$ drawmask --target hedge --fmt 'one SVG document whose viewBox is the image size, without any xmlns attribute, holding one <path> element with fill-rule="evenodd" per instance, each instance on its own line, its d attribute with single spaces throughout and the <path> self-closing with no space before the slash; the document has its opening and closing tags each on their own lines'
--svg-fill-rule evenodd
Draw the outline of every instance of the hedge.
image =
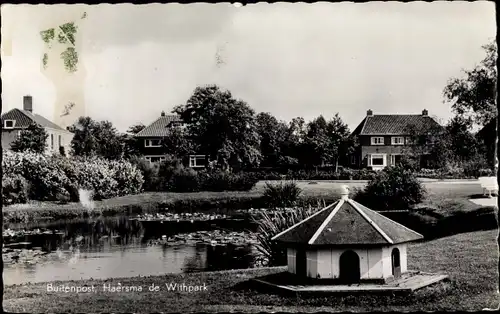
<svg viewBox="0 0 500 314">
<path fill-rule="evenodd" d="M 261 171 L 255 171 L 249 172 L 256 176 L 260 180 L 266 181 L 267 180 L 371 180 L 375 177 L 376 171 L 367 169 L 351 169 L 345 168 L 335 172 L 332 170 L 311 170 L 285 171 L 275 171 L 271 170 Z M 422 169 L 416 172 L 415 175 L 420 178 L 437 179 L 474 179 L 483 176 L 490 176 L 494 175 L 492 169 L 473 169 L 456 168 L 452 169 Z"/>
</svg>

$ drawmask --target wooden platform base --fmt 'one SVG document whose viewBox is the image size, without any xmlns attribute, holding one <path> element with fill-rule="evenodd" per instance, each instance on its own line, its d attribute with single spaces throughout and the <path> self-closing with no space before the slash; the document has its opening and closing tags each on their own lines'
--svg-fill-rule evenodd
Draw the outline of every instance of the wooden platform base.
<svg viewBox="0 0 500 314">
<path fill-rule="evenodd" d="M 302 293 L 310 294 L 311 293 L 344 293 L 367 292 L 403 292 L 408 293 L 441 281 L 447 277 L 446 275 L 409 271 L 400 278 L 384 284 L 368 283 L 353 284 L 349 285 L 343 284 L 311 284 L 301 285 L 293 282 L 294 275 L 286 272 L 251 279 L 251 281 L 261 288 L 270 289 L 281 292 Z"/>
</svg>

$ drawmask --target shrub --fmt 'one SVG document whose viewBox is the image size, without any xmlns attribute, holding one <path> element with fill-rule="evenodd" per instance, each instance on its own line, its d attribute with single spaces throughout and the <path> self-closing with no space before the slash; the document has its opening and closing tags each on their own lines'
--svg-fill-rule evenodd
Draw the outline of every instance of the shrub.
<svg viewBox="0 0 500 314">
<path fill-rule="evenodd" d="M 159 190 L 159 186 L 160 182 L 159 177 L 159 165 L 155 163 L 152 164 L 143 158 L 137 157 L 135 156 L 130 159 L 130 162 L 138 168 L 142 172 L 144 182 L 142 188 L 146 191 L 155 191 Z"/>
<path fill-rule="evenodd" d="M 26 203 L 28 199 L 28 184 L 25 178 L 18 174 L 9 174 L 3 176 L 2 181 L 2 200 L 4 205 L 9 205 L 19 203 Z"/>
<path fill-rule="evenodd" d="M 277 212 L 272 216 L 264 212 L 257 218 L 253 218 L 254 222 L 258 225 L 257 239 L 258 243 L 256 247 L 259 252 L 263 255 L 267 262 L 267 266 L 279 266 L 286 265 L 287 261 L 286 247 L 276 241 L 270 240 L 276 235 L 312 215 L 321 208 L 315 207 L 301 207 L 291 211 Z"/>
<path fill-rule="evenodd" d="M 267 205 L 272 208 L 281 208 L 294 206 L 297 202 L 302 191 L 295 181 L 290 181 L 288 182 L 281 182 L 277 184 L 271 184 L 268 182 L 266 182 L 264 191 L 263 196 L 266 201 Z"/>
<path fill-rule="evenodd" d="M 369 181 L 365 189 L 355 195 L 356 200 L 370 208 L 381 210 L 403 210 L 410 209 L 412 205 L 420 203 L 425 195 L 425 190 L 421 183 L 411 171 L 406 169 L 401 166 L 388 167 L 378 173 L 373 180 Z"/>
<path fill-rule="evenodd" d="M 169 181 L 165 184 L 168 191 L 177 192 L 196 192 L 200 190 L 200 181 L 199 176 L 196 171 L 190 168 L 178 167 L 180 168 L 175 169 L 171 176 Z"/>
<path fill-rule="evenodd" d="M 140 170 L 134 165 L 127 161 L 111 161 L 112 171 L 114 172 L 113 177 L 117 182 L 118 196 L 141 193 L 142 187 L 144 183 L 144 179 L 142 174 Z"/>
<path fill-rule="evenodd" d="M 27 182 L 29 199 L 44 201 L 79 201 L 78 189 L 86 189 L 92 191 L 96 199 L 100 199 L 140 192 L 143 182 L 142 174 L 134 165 L 123 161 L 110 161 L 97 158 L 67 158 L 63 156 L 47 156 L 31 153 L 16 153 L 4 151 L 2 163 L 5 177 L 16 175 L 22 176 Z"/>
<path fill-rule="evenodd" d="M 28 180 L 28 195 L 29 199 L 44 201 L 69 200 L 69 192 L 65 189 L 69 184 L 69 179 L 61 168 L 49 158 L 42 155 L 33 154 L 26 154 L 22 164 L 23 177 Z"/>
<path fill-rule="evenodd" d="M 202 190 L 207 191 L 221 192 L 222 191 L 246 191 L 251 190 L 255 186 L 258 181 L 258 179 L 254 174 L 241 172 L 239 173 L 233 173 L 221 171 L 211 171 L 207 172 L 199 172 Z"/>
</svg>

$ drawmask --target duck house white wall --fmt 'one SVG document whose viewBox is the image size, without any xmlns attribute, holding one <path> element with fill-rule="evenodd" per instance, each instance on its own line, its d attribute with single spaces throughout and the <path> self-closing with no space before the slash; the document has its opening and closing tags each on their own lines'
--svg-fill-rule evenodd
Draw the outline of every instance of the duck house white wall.
<svg viewBox="0 0 500 314">
<path fill-rule="evenodd" d="M 401 273 L 407 272 L 407 244 L 398 244 L 398 245 L 369 248 L 336 248 L 314 249 L 307 250 L 306 255 L 307 275 L 309 278 L 330 279 L 335 279 L 339 278 L 340 272 L 340 257 L 344 252 L 349 250 L 354 252 L 358 255 L 361 279 L 385 279 L 393 276 L 392 269 L 392 260 L 391 253 L 394 248 L 399 248 Z M 287 251 L 288 272 L 296 274 L 296 248 L 288 248 Z"/>
</svg>

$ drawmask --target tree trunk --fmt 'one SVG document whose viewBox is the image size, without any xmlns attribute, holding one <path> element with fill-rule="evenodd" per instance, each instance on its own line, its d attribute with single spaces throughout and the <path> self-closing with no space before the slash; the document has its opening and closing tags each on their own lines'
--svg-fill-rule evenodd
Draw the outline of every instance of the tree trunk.
<svg viewBox="0 0 500 314">
<path fill-rule="evenodd" d="M 338 171 L 338 155 L 335 159 L 335 173 L 339 172 Z"/>
</svg>

